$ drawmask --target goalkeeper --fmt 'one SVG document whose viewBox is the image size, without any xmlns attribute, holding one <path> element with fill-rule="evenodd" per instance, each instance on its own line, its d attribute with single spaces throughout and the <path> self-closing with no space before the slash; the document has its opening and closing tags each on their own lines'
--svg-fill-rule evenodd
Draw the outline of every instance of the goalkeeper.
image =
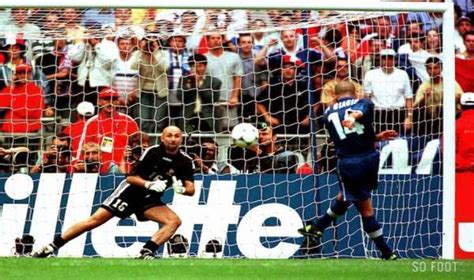
<svg viewBox="0 0 474 280">
<path fill-rule="evenodd" d="M 363 229 L 373 241 L 382 254 L 383 259 L 392 260 L 398 258 L 385 241 L 381 227 L 375 217 L 371 199 L 371 191 L 377 188 L 378 184 L 379 153 L 375 148 L 375 142 L 392 139 L 397 136 L 397 132 L 393 130 L 387 130 L 375 135 L 373 125 L 374 104 L 366 99 L 356 99 L 355 88 L 353 84 L 347 81 L 341 81 L 335 86 L 337 103 L 327 108 L 324 114 L 325 125 L 329 132 L 330 137 L 336 147 L 336 153 L 338 158 L 337 169 L 340 180 L 340 190 L 333 205 L 328 209 L 326 214 L 317 221 L 314 225 L 310 224 L 298 230 L 299 234 L 315 238 L 321 238 L 325 229 L 341 215 L 345 214 L 351 202 L 355 205 L 362 218 Z"/>
<path fill-rule="evenodd" d="M 134 213 L 139 221 L 152 220 L 161 224 L 160 228 L 143 247 L 138 258 L 143 259 L 151 259 L 155 258 L 154 252 L 173 235 L 182 222 L 177 215 L 160 200 L 167 186 L 172 186 L 176 193 L 190 196 L 194 194 L 193 166 L 191 158 L 186 154 L 180 151 L 180 146 L 182 142 L 182 133 L 180 129 L 174 126 L 169 126 L 163 130 L 161 137 L 161 144 L 153 146 L 145 150 L 138 164 L 128 177 L 123 181 L 119 185 L 111 195 L 92 216 L 85 220 L 77 223 L 55 238 L 53 242 L 33 253 L 33 257 L 41 258 L 48 257 L 71 240 L 83 233 L 93 229 L 103 224 L 115 216 L 125 218 Z"/>
</svg>

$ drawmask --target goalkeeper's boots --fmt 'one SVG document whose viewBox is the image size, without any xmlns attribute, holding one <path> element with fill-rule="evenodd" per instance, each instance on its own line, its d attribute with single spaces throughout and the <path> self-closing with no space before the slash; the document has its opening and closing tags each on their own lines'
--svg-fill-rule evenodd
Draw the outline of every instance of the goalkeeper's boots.
<svg viewBox="0 0 474 280">
<path fill-rule="evenodd" d="M 52 255 L 56 249 L 52 244 L 48 244 L 37 251 L 33 252 L 32 257 L 35 258 L 44 258 L 52 256 Z"/>
<path fill-rule="evenodd" d="M 151 250 L 144 248 L 142 250 L 141 248 L 140 255 L 136 258 L 139 259 L 148 260 L 152 260 L 156 258 L 154 254 Z"/>
<path fill-rule="evenodd" d="M 323 234 L 323 232 L 317 227 L 313 224 L 312 223 L 308 223 L 307 225 L 302 228 L 298 229 L 298 233 L 299 233 L 304 236 L 311 237 L 317 239 L 318 239 L 322 238 Z"/>
<path fill-rule="evenodd" d="M 397 260 L 398 258 L 398 256 L 394 253 L 392 251 L 392 253 L 386 256 L 382 256 L 382 259 L 385 260 Z"/>
</svg>

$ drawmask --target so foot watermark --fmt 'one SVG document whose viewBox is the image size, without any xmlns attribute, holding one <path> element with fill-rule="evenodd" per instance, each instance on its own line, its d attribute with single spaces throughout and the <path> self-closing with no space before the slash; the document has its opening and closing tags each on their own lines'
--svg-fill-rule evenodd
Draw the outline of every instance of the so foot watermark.
<svg viewBox="0 0 474 280">
<path fill-rule="evenodd" d="M 455 261 L 433 261 L 429 262 L 425 261 L 413 261 L 411 264 L 412 273 L 413 272 L 421 273 L 425 272 L 429 272 L 450 273 L 454 273 L 458 271 L 459 269 L 459 263 Z"/>
</svg>

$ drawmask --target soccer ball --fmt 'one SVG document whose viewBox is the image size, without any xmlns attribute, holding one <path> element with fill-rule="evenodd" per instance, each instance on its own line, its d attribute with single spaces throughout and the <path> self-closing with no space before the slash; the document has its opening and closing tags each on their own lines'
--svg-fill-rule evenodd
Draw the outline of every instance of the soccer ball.
<svg viewBox="0 0 474 280">
<path fill-rule="evenodd" d="M 233 140 L 234 145 L 243 148 L 248 148 L 254 145 L 258 142 L 259 134 L 259 133 L 256 127 L 248 123 L 241 123 L 237 125 L 232 129 L 231 136 Z"/>
</svg>

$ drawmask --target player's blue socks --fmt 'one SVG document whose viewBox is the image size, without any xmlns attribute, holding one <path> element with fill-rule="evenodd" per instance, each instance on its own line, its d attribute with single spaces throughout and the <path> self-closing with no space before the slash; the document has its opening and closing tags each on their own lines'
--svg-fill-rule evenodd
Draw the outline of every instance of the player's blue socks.
<svg viewBox="0 0 474 280">
<path fill-rule="evenodd" d="M 334 204 L 328 209 L 326 214 L 322 217 L 318 219 L 317 224 L 316 222 L 315 227 L 322 231 L 328 227 L 332 222 L 336 220 L 338 216 L 345 214 L 345 213 L 350 205 L 350 203 L 346 201 L 340 201 L 336 200 Z"/>
<path fill-rule="evenodd" d="M 391 249 L 387 244 L 384 238 L 382 230 L 380 225 L 377 221 L 374 216 L 370 216 L 368 217 L 362 217 L 363 227 L 364 230 L 368 235 L 374 242 L 375 243 L 377 248 L 381 251 L 383 257 L 389 256 L 393 253 Z"/>
</svg>

